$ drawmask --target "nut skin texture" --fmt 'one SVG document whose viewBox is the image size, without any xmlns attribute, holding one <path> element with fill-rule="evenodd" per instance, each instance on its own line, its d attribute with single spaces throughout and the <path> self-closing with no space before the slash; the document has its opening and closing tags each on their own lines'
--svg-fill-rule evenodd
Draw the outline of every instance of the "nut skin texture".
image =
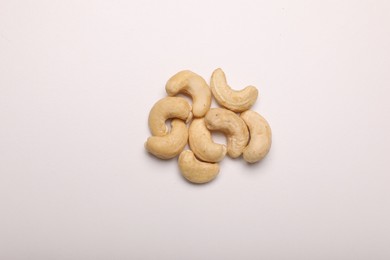
<svg viewBox="0 0 390 260">
<path fill-rule="evenodd" d="M 186 99 L 179 97 L 165 97 L 167 98 L 160 99 L 152 108 L 149 114 L 148 124 L 151 132 L 153 136 L 163 136 L 168 134 L 168 128 L 165 123 L 166 120 L 172 118 L 177 118 L 183 120 L 187 122 L 192 119 L 191 106 Z"/>
<path fill-rule="evenodd" d="M 219 131 L 225 134 L 227 138 L 227 151 L 228 155 L 232 158 L 236 158 L 240 156 L 247 145 L 249 138 L 249 134 L 248 129 L 245 123 L 238 115 L 233 112 L 223 108 L 211 108 L 205 117 L 205 123 L 207 128 L 212 131 Z"/>
<path fill-rule="evenodd" d="M 184 70 L 179 72 L 173 76 L 167 81 L 166 86 L 166 91 L 169 96 L 174 96 L 180 93 L 186 94 L 192 97 L 193 102 L 192 106 L 193 106 L 192 112 L 195 117 L 203 117 L 207 112 L 210 108 L 211 104 L 211 92 L 209 86 L 203 78 L 197 74 L 188 70 Z"/>
<path fill-rule="evenodd" d="M 259 161 L 266 156 L 270 149 L 272 141 L 272 136 L 271 129 L 267 121 L 260 115 L 254 111 L 250 110 L 243 112 L 240 116 L 249 128 L 250 136 L 250 141 L 248 145 L 244 150 L 243 155 L 244 160 L 249 163 L 254 163 Z"/>
<path fill-rule="evenodd" d="M 222 106 L 232 111 L 237 112 L 242 112 L 247 110 L 256 102 L 258 95 L 258 91 L 256 87 L 252 86 L 248 86 L 241 90 L 237 91 L 233 90 L 227 83 L 225 73 L 219 68 L 212 73 L 210 84 L 210 87 L 213 95 L 218 103 Z"/>
<path fill-rule="evenodd" d="M 193 152 L 189 150 L 184 150 L 180 155 L 178 160 L 179 168 L 184 178 L 190 182 L 200 184 L 206 183 L 211 181 L 216 178 L 219 172 L 219 165 L 216 163 L 210 163 L 199 161 L 195 156 Z"/>
<path fill-rule="evenodd" d="M 188 140 L 188 130 L 186 126 L 185 122 L 179 119 L 173 119 L 171 123 L 171 129 L 170 133 L 164 136 L 153 136 L 148 138 L 146 144 L 145 142 L 145 147 L 148 152 L 161 159 L 170 159 L 175 157 L 181 153 L 186 145 Z"/>
<path fill-rule="evenodd" d="M 203 161 L 208 162 L 219 162 L 225 157 L 227 150 L 226 146 L 221 144 L 214 143 L 212 139 L 210 131 L 206 127 L 204 120 L 204 118 L 197 118 L 192 121 L 189 130 L 189 145 L 196 157 Z"/>
</svg>

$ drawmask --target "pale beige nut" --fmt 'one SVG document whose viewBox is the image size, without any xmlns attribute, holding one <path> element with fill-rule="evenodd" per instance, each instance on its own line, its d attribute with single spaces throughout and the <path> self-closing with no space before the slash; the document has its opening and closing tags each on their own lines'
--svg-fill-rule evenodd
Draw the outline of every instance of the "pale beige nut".
<svg viewBox="0 0 390 260">
<path fill-rule="evenodd" d="M 271 129 L 267 121 L 260 115 L 254 111 L 249 110 L 244 112 L 240 115 L 243 120 L 249 128 L 250 136 L 250 141 L 248 145 L 243 152 L 243 156 L 244 160 L 250 163 L 254 163 L 259 161 L 266 156 L 270 149 L 272 141 L 272 136 Z"/>
<path fill-rule="evenodd" d="M 186 145 L 188 140 L 188 130 L 186 126 L 185 122 L 179 119 L 173 119 L 171 123 L 171 131 L 167 135 L 163 136 L 152 136 L 148 138 L 146 144 L 145 142 L 145 147 L 148 152 L 152 154 L 161 159 L 170 159 L 175 157 L 180 154 Z"/>
<path fill-rule="evenodd" d="M 227 152 L 230 157 L 235 158 L 239 157 L 242 153 L 244 149 L 247 145 L 249 138 L 249 134 L 248 129 L 245 123 L 238 115 L 233 112 L 223 108 L 211 108 L 205 117 L 205 123 L 207 128 L 212 131 L 219 131 L 225 134 L 227 138 Z"/>
<path fill-rule="evenodd" d="M 210 107 L 211 103 L 211 92 L 209 87 L 206 81 L 202 77 L 195 73 L 188 70 L 184 70 L 179 72 L 170 78 L 166 84 L 166 91 L 169 96 L 174 96 L 180 93 L 186 94 L 192 97 L 193 102 L 192 107 L 193 107 L 192 112 L 195 117 L 202 117 L 206 114 Z"/>
<path fill-rule="evenodd" d="M 187 122 L 192 119 L 191 106 L 187 101 L 187 100 L 181 97 L 167 97 L 160 100 L 154 105 L 149 114 L 148 124 L 151 132 L 153 136 L 165 136 L 168 132 L 168 128 L 166 125 L 166 120 L 173 118 L 177 118 L 183 120 Z"/>
<path fill-rule="evenodd" d="M 203 117 L 198 119 L 194 119 L 191 123 L 189 130 L 189 145 L 191 149 L 194 153 L 196 157 L 203 161 L 210 162 L 219 162 L 225 157 L 227 150 L 226 146 L 222 144 L 218 144 L 213 142 L 210 131 L 206 127 Z"/>
<path fill-rule="evenodd" d="M 248 86 L 241 90 L 237 91 L 233 90 L 227 83 L 225 74 L 222 69 L 218 68 L 213 73 L 211 77 L 210 87 L 213 95 L 218 103 L 222 106 L 232 111 L 237 112 L 242 112 L 247 110 L 256 102 L 258 95 L 258 91 L 256 87 L 252 86 Z"/>
<path fill-rule="evenodd" d="M 216 178 L 219 172 L 219 165 L 216 163 L 210 163 L 199 161 L 195 156 L 193 152 L 189 150 L 184 150 L 180 155 L 178 161 L 179 167 L 182 174 L 184 178 L 191 182 L 200 184 L 209 182 Z"/>
</svg>

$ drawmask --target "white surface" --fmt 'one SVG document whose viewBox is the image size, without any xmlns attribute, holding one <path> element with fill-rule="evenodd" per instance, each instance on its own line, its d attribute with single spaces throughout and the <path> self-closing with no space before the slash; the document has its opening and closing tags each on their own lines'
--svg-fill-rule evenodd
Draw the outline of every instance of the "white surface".
<svg viewBox="0 0 390 260">
<path fill-rule="evenodd" d="M 79 1 L 1 1 L 0 5 L 0 259 L 335 259 L 390 259 L 390 223 L 389 183 L 390 111 L 390 1 Z M 270 154 L 260 165 L 248 166 L 241 160 L 224 160 L 219 178 L 208 185 L 194 186 L 184 181 L 179 174 L 176 161 L 160 161 L 148 155 L 142 146 L 148 136 L 147 117 L 151 106 L 165 95 L 164 84 L 170 76 L 182 69 L 191 69 L 208 79 L 216 67 L 224 68 L 231 85 L 237 89 L 252 84 L 259 88 L 261 97 L 255 107 L 270 123 L 273 130 L 273 144 Z"/>
</svg>

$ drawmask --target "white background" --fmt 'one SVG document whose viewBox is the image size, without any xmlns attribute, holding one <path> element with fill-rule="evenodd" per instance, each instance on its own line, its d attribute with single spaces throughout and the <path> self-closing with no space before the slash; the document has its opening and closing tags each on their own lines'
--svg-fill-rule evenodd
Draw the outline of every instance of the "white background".
<svg viewBox="0 0 390 260">
<path fill-rule="evenodd" d="M 390 253 L 390 168 L 389 164 L 390 128 L 390 1 L 382 1 L 80 1 L 22 1 L 0 0 L 0 259 L 305 259 L 390 259 Z M 260 97 L 254 108 L 268 120 L 273 130 L 273 145 L 267 158 L 259 164 L 249 166 L 241 160 L 224 159 L 219 177 L 208 185 L 191 185 L 180 176 L 176 160 L 161 161 L 147 154 L 142 146 L 149 135 L 147 120 L 150 107 L 165 94 L 164 86 L 169 77 L 183 69 L 189 69 L 208 79 L 216 67 L 223 68 L 232 87 L 238 89 L 250 84 L 258 86 Z"/>
</svg>

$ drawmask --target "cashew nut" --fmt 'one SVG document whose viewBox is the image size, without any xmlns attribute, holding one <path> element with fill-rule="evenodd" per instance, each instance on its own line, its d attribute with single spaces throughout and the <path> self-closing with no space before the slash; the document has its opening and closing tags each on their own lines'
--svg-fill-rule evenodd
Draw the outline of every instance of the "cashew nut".
<svg viewBox="0 0 390 260">
<path fill-rule="evenodd" d="M 243 156 L 244 160 L 250 163 L 254 163 L 261 160 L 262 158 L 266 156 L 270 149 L 272 141 L 272 136 L 271 129 L 267 121 L 260 115 L 254 111 L 249 110 L 242 113 L 241 117 L 247 125 L 249 129 L 250 135 L 250 141 L 248 145 L 243 152 Z"/>
<path fill-rule="evenodd" d="M 180 155 L 178 161 L 179 167 L 182 174 L 184 178 L 191 182 L 200 184 L 209 182 L 217 176 L 219 172 L 219 165 L 216 163 L 208 163 L 197 160 L 193 152 L 189 150 L 184 150 Z"/>
<path fill-rule="evenodd" d="M 183 150 L 187 143 L 188 137 L 188 130 L 185 123 L 179 119 L 173 119 L 171 123 L 171 129 L 170 133 L 164 136 L 153 136 L 148 138 L 146 144 L 145 142 L 145 147 L 147 151 L 159 158 L 164 159 L 170 159 L 180 154 L 181 151 Z"/>
<path fill-rule="evenodd" d="M 184 98 L 180 97 L 167 97 L 160 100 L 154 105 L 149 114 L 149 120 L 148 118 L 149 127 L 153 136 L 165 136 L 168 132 L 168 128 L 165 123 L 166 120 L 172 118 L 177 118 L 188 121 L 192 120 L 191 105 Z"/>
<path fill-rule="evenodd" d="M 230 157 L 235 158 L 239 157 L 242 153 L 248 142 L 249 136 L 248 128 L 245 123 L 238 115 L 233 112 L 226 109 L 220 108 L 211 108 L 205 117 L 205 123 L 207 128 L 212 131 L 220 131 L 224 133 L 227 137 L 227 152 Z"/>
<path fill-rule="evenodd" d="M 210 131 L 207 129 L 203 118 L 198 119 L 194 119 L 191 123 L 189 130 L 189 144 L 191 149 L 194 153 L 196 157 L 204 161 L 209 162 L 218 162 L 222 160 L 226 154 L 227 150 L 226 146 L 221 144 L 214 143 L 211 137 Z"/>
<path fill-rule="evenodd" d="M 203 78 L 197 74 L 188 70 L 183 71 L 179 72 L 170 78 L 166 84 L 166 91 L 169 96 L 174 96 L 180 93 L 183 93 L 191 96 L 193 100 L 193 108 L 192 112 L 195 117 L 203 117 L 209 109 L 211 105 L 211 94 L 209 86 Z"/>
<path fill-rule="evenodd" d="M 218 68 L 212 73 L 210 86 L 212 91 L 213 95 L 218 103 L 222 106 L 232 111 L 236 112 L 240 112 L 248 110 L 256 101 L 258 96 L 258 90 L 253 86 L 248 86 L 243 89 L 239 91 L 233 90 L 227 83 L 226 77 L 222 69 Z"/>
</svg>

